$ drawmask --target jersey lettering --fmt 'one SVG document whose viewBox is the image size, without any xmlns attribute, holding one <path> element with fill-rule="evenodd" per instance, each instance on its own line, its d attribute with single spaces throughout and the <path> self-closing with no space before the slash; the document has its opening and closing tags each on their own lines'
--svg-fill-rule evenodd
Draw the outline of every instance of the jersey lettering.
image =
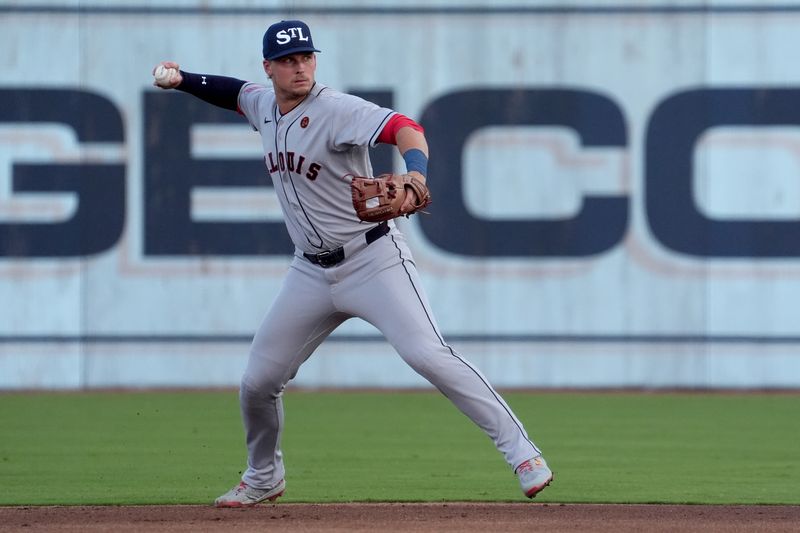
<svg viewBox="0 0 800 533">
<path fill-rule="evenodd" d="M 312 181 L 313 181 L 317 178 L 319 170 L 322 168 L 320 164 L 316 163 L 312 163 L 309 167 L 309 171 L 306 174 L 306 178 L 307 178 Z"/>
<path fill-rule="evenodd" d="M 269 165 L 268 164 L 269 169 L 269 173 L 272 174 L 278 171 L 278 168 L 273 159 L 273 155 L 272 152 L 269 152 L 267 157 Z"/>
<path fill-rule="evenodd" d="M 268 168 L 270 175 L 279 171 L 283 172 L 287 170 L 295 173 L 299 175 L 303 175 L 304 165 L 307 158 L 294 152 L 279 152 L 276 158 L 270 151 L 265 158 L 265 162 Z M 306 178 L 313 181 L 317 178 L 318 174 L 323 165 L 317 163 L 313 163 L 308 166 L 308 171 L 305 175 Z"/>
</svg>

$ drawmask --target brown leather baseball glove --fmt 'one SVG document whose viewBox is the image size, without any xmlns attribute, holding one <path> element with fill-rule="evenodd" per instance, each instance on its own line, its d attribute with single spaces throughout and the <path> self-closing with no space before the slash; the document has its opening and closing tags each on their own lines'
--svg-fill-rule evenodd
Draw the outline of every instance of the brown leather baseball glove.
<svg viewBox="0 0 800 533">
<path fill-rule="evenodd" d="M 353 205 L 358 216 L 362 221 L 373 222 L 379 222 L 391 219 L 403 215 L 407 216 L 424 208 L 431 203 L 430 193 L 426 185 L 418 179 L 408 174 L 383 174 L 374 178 L 360 177 L 352 177 L 351 186 Z M 407 194 L 407 189 L 412 189 L 416 194 L 417 200 L 411 211 L 405 212 L 400 211 Z"/>
</svg>

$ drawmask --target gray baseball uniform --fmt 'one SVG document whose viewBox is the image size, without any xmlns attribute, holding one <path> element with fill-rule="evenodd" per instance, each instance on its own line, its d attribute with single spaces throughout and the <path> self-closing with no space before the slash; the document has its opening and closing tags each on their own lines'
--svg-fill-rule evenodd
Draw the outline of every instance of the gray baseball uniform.
<svg viewBox="0 0 800 533">
<path fill-rule="evenodd" d="M 285 474 L 280 445 L 283 422 L 282 391 L 304 361 L 336 327 L 351 317 L 360 317 L 378 328 L 407 364 L 436 387 L 488 435 L 513 469 L 540 453 L 508 405 L 476 368 L 445 342 L 434 319 L 405 238 L 392 221 L 381 227 L 361 222 L 353 210 L 348 175 L 372 176 L 368 150 L 394 112 L 316 83 L 307 98 L 286 114 L 279 113 L 273 89 L 247 82 L 239 92 L 239 109 L 261 136 L 267 166 L 296 251 L 283 285 L 255 335 L 241 385 L 240 396 L 248 450 L 248 467 L 241 479 L 249 486 L 267 488 L 282 480 Z M 326 268 L 324 252 L 342 247 L 344 259 Z M 322 265 L 313 263 L 323 251 Z"/>
</svg>

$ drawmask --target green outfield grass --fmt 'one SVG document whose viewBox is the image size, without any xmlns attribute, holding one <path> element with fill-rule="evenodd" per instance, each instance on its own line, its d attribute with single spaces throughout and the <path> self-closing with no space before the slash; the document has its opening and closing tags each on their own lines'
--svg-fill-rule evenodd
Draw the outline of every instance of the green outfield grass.
<svg viewBox="0 0 800 533">
<path fill-rule="evenodd" d="M 535 500 L 539 502 L 737 503 L 800 504 L 800 394 L 505 393 L 505 397 L 525 424 L 555 471 L 555 482 Z M 71 504 L 149 504 L 208 503 L 237 482 L 246 458 L 236 392 L 195 392 L 0 394 L 0 505 Z M 288 471 L 285 502 L 401 501 L 479 500 L 484 501 L 524 501 L 514 476 L 486 437 L 438 393 L 315 393 L 291 391 L 286 394 L 285 458 Z"/>
</svg>

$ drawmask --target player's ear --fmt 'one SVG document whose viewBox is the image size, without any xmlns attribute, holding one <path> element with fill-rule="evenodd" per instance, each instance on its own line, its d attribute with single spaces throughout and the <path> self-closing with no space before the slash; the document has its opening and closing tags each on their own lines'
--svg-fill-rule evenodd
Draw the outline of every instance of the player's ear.
<svg viewBox="0 0 800 533">
<path fill-rule="evenodd" d="M 264 71 L 270 80 L 272 78 L 270 62 L 269 60 L 264 59 L 262 63 Z"/>
</svg>

